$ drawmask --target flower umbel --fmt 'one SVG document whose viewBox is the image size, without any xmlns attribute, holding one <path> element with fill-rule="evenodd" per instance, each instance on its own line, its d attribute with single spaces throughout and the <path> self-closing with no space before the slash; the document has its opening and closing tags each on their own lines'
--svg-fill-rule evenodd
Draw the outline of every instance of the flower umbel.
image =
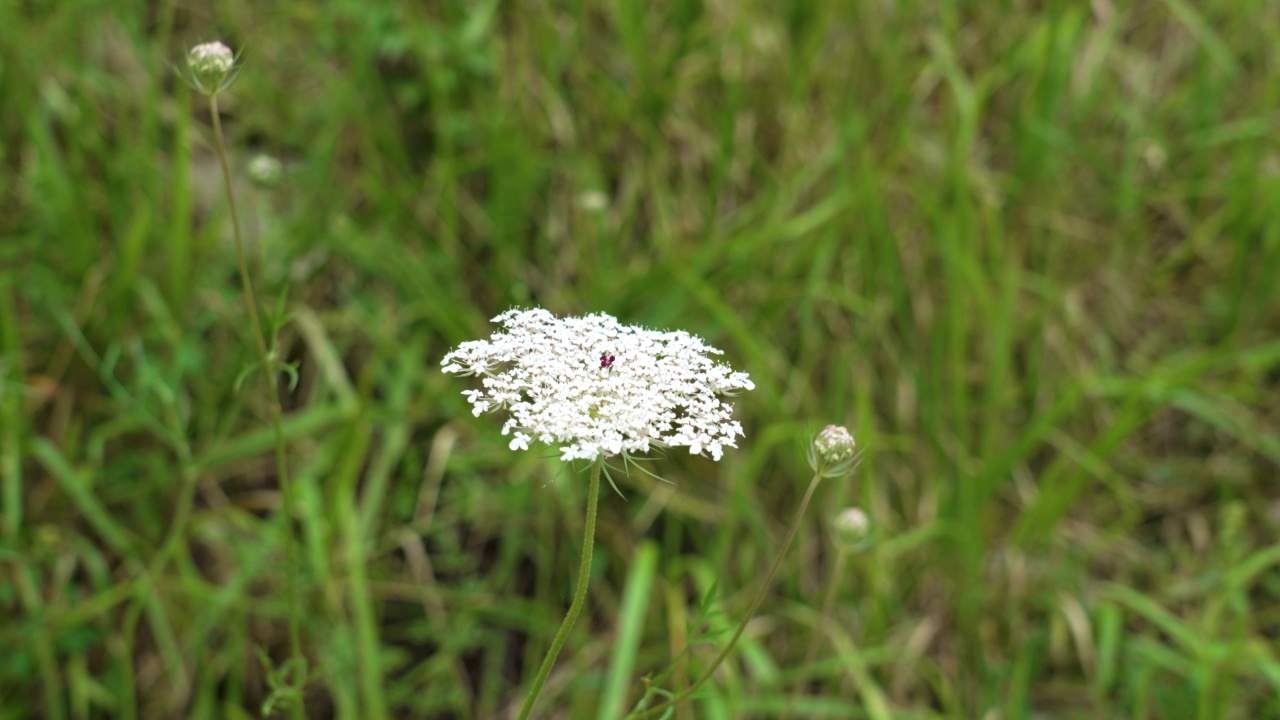
<svg viewBox="0 0 1280 720">
<path fill-rule="evenodd" d="M 236 58 L 228 47 L 220 42 L 211 42 L 197 45 L 191 48 L 187 55 L 188 81 L 192 88 L 203 94 L 212 96 L 230 87 L 238 75 L 235 66 Z"/>
<path fill-rule="evenodd" d="M 511 449 L 527 449 L 531 440 L 560 445 L 562 460 L 594 460 L 623 453 L 644 452 L 652 447 L 687 446 L 692 454 L 707 454 L 717 461 L 744 431 L 731 417 L 732 407 L 720 397 L 755 387 L 746 374 L 714 361 L 709 356 L 723 354 L 685 331 L 663 332 L 618 323 L 611 315 L 601 313 L 560 319 L 544 309 L 511 310 L 492 319 L 504 327 L 486 340 L 465 342 L 443 357 L 443 372 L 482 376 L 483 390 L 463 391 L 476 415 L 505 407 L 510 413 L 502 434 L 512 434 Z"/>
</svg>

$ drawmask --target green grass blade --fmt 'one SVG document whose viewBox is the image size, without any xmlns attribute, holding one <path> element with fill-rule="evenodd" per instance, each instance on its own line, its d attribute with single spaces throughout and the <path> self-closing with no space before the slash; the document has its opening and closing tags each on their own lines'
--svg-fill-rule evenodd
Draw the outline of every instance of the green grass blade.
<svg viewBox="0 0 1280 720">
<path fill-rule="evenodd" d="M 618 628 L 604 682 L 604 687 L 596 717 L 600 720 L 610 720 L 620 716 L 624 707 L 629 689 L 633 683 L 632 675 L 639 655 L 641 637 L 646 623 L 648 602 L 652 592 L 659 555 L 657 543 L 650 541 L 641 544 L 636 550 L 632 559 L 622 602 L 619 608 L 617 623 Z"/>
</svg>

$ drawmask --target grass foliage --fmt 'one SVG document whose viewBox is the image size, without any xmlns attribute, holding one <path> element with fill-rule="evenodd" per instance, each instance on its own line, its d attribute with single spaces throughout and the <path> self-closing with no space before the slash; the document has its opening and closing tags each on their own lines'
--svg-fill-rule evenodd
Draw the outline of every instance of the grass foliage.
<svg viewBox="0 0 1280 720">
<path fill-rule="evenodd" d="M 570 598 L 581 531 L 586 479 L 538 453 L 510 453 L 493 417 L 474 418 L 438 360 L 454 344 L 489 334 L 488 318 L 514 305 L 540 305 L 559 313 L 612 312 L 625 322 L 700 333 L 759 386 L 737 400 L 748 437 L 718 465 L 677 453 L 649 466 L 674 486 L 634 471 L 602 498 L 590 600 L 538 704 L 544 718 L 613 718 L 652 688 L 680 689 L 713 657 L 771 561 L 807 479 L 802 437 L 831 421 L 850 425 L 866 453 L 855 479 L 824 484 L 772 595 L 714 681 L 675 719 L 769 717 L 783 713 L 811 633 L 825 639 L 795 711 L 807 717 L 1280 718 L 1280 297 L 1280 151 L 1276 144 L 1280 16 L 1275 2 L 831 2 L 299 2 L 61 2 L 0 5 L 0 718 L 247 718 L 287 704 L 283 532 L 297 532 L 310 716 L 501 718 L 517 708 Z M 297 387 L 281 389 L 299 512 L 282 520 L 267 404 L 246 324 L 207 113 L 171 70 L 191 44 L 216 38 L 244 51 L 245 71 L 221 105 L 237 174 L 261 151 L 285 162 L 279 185 L 238 184 L 268 321 L 279 327 L 281 359 L 298 363 Z M 833 559 L 828 515 L 857 503 L 876 523 L 876 547 L 847 563 L 830 618 L 817 612 Z M 196 487 L 189 519 L 169 535 L 186 483 Z"/>
</svg>

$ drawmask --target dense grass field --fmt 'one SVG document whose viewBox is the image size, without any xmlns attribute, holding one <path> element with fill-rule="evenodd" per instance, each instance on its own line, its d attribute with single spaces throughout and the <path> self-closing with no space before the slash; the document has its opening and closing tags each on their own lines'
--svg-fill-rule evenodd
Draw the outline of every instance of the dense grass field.
<svg viewBox="0 0 1280 720">
<path fill-rule="evenodd" d="M 679 690 L 708 665 L 758 590 L 808 482 L 806 439 L 829 422 L 849 426 L 864 453 L 854 476 L 821 484 L 772 590 L 724 665 L 674 719 L 784 717 L 841 718 L 1280 718 L 1280 4 L 1262 1 L 930 2 L 386 2 L 0 2 L 0 719 L 289 717 L 286 536 L 295 536 L 307 717 L 512 718 L 570 601 L 582 536 L 585 477 L 548 448 L 511 452 L 497 416 L 473 417 L 461 393 L 475 382 L 440 373 L 448 349 L 493 332 L 488 319 L 509 308 L 541 306 L 559 314 L 611 313 L 626 323 L 699 334 L 757 386 L 733 401 L 747 435 L 719 463 L 675 451 L 632 473 L 602 495 L 588 602 L 538 702 L 539 718 L 620 718 L 649 689 Z M 261 304 L 298 379 L 280 390 L 297 509 L 284 517 L 267 397 L 247 323 L 207 103 L 174 73 L 191 45 L 211 39 L 241 51 L 242 75 L 218 101 Z M 865 508 L 875 529 L 872 547 L 837 564 L 829 520 L 849 505 Z M 278 177 L 255 183 L 247 168 L 264 153 L 283 163 Z"/>
</svg>

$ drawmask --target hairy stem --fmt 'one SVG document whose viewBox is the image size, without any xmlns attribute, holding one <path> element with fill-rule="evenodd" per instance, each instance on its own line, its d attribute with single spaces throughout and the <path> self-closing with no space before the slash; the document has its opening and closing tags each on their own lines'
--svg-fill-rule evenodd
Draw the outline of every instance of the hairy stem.
<svg viewBox="0 0 1280 720">
<path fill-rule="evenodd" d="M 691 695 L 712 676 L 721 663 L 725 660 L 734 647 L 767 594 L 793 540 L 810 501 L 823 475 L 815 475 L 808 486 L 780 551 L 745 615 L 728 643 L 698 679 L 690 686 L 669 700 L 633 716 L 639 720 L 656 717 L 669 708 L 683 701 Z"/>
<path fill-rule="evenodd" d="M 223 175 L 225 191 L 231 216 L 235 246 L 245 305 L 263 373 L 267 383 L 278 479 L 283 497 L 284 537 L 287 569 L 285 573 L 290 657 L 293 672 L 297 672 L 300 685 L 306 678 L 305 663 L 301 648 L 296 582 L 296 544 L 292 524 L 295 514 L 295 498 L 288 467 L 283 429 L 283 412 L 280 401 L 277 377 L 259 317 L 256 299 L 245 253 L 229 165 L 226 152 L 215 93 L 209 97 L 210 114 L 214 130 L 215 144 Z M 293 717 L 301 719 L 304 715 L 301 698 L 291 704 Z"/>
<path fill-rule="evenodd" d="M 589 583 L 600 482 L 601 462 L 593 463 L 591 472 L 580 569 L 574 596 L 569 609 L 545 657 L 518 716 L 520 720 L 528 718 L 539 694 L 548 677 L 557 657 L 566 641 L 584 603 Z"/>
</svg>

